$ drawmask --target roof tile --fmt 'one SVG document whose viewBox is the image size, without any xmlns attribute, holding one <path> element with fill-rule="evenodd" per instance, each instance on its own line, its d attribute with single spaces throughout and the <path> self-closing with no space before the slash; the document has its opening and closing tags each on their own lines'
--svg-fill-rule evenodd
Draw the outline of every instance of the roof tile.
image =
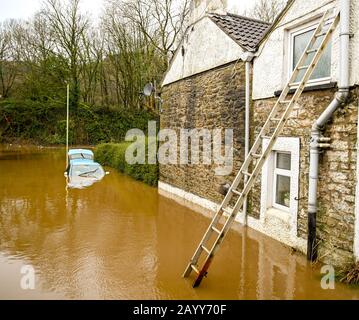
<svg viewBox="0 0 359 320">
<path fill-rule="evenodd" d="M 228 13 L 226 15 L 214 14 L 210 14 L 210 17 L 214 23 L 215 23 L 230 37 L 234 40 L 242 47 L 246 50 L 251 51 L 255 51 L 255 50 L 268 29 L 270 28 L 271 24 L 257 20 L 246 17 Z"/>
</svg>

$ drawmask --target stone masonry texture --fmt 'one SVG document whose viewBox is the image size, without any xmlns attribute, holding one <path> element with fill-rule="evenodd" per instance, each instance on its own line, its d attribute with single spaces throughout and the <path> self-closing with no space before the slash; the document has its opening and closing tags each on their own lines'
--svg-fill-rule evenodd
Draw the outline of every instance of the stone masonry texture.
<svg viewBox="0 0 359 320">
<path fill-rule="evenodd" d="M 161 117 L 161 128 L 174 129 L 179 134 L 180 129 L 219 129 L 234 128 L 234 168 L 232 174 L 226 177 L 215 176 L 215 165 L 160 165 L 160 181 L 220 204 L 224 197 L 218 192 L 223 183 L 231 183 L 243 163 L 244 155 L 244 116 L 245 86 L 244 63 L 235 63 L 178 81 L 163 88 L 162 96 L 164 100 L 163 113 Z M 320 174 L 318 194 L 319 205 L 318 218 L 319 255 L 321 260 L 336 265 L 343 264 L 353 259 L 354 226 L 355 218 L 356 155 L 359 87 L 351 90 L 350 103 L 336 112 L 333 118 L 327 125 L 323 135 L 332 139 L 330 149 L 323 152 L 320 162 Z M 297 236 L 307 239 L 307 221 L 309 166 L 309 149 L 312 125 L 329 104 L 337 92 L 333 89 L 304 92 L 281 136 L 300 138 L 300 165 L 299 202 Z M 253 142 L 278 98 L 252 101 L 251 124 L 251 139 Z M 258 179 L 249 199 L 249 215 L 259 218 L 260 212 L 260 179 Z"/>
<path fill-rule="evenodd" d="M 161 165 L 160 170 L 160 181 L 164 182 L 196 195 L 220 203 L 224 197 L 219 193 L 220 185 L 232 181 L 243 162 L 244 154 L 244 127 L 245 115 L 244 111 L 245 99 L 245 75 L 243 62 L 238 62 L 191 77 L 172 84 L 163 88 L 162 95 L 164 100 L 163 111 L 161 118 L 161 129 L 175 129 L 179 138 L 180 129 L 223 129 L 223 137 L 225 129 L 234 129 L 234 169 L 229 177 L 216 176 L 215 171 L 216 165 Z"/>
<path fill-rule="evenodd" d="M 317 229 L 319 241 L 319 258 L 326 262 L 335 264 L 344 264 L 353 260 L 355 209 L 356 167 L 356 154 L 358 111 L 358 88 L 352 90 L 349 104 L 338 110 L 323 132 L 323 136 L 331 138 L 331 148 L 323 152 L 320 160 L 318 194 L 319 207 L 317 219 Z M 288 122 L 284 131 L 281 136 L 294 137 L 299 137 L 301 142 L 300 163 L 298 230 L 298 236 L 307 239 L 307 217 L 309 173 L 309 158 L 311 129 L 314 122 L 326 108 L 332 100 L 336 91 L 333 89 L 307 92 L 302 95 L 296 109 Z M 260 129 L 277 99 L 258 100 L 254 102 L 254 120 L 252 128 L 256 135 Z M 260 185 L 259 181 L 253 191 L 253 196 L 251 200 L 252 215 L 259 216 L 260 204 L 256 199 L 260 199 Z"/>
</svg>

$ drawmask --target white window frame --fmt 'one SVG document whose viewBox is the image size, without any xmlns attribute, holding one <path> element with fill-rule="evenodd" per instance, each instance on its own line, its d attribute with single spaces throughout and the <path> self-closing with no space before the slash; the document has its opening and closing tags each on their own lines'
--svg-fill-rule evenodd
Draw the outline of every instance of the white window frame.
<svg viewBox="0 0 359 320">
<path fill-rule="evenodd" d="M 273 212 L 278 217 L 290 225 L 290 232 L 293 237 L 297 238 L 297 227 L 299 204 L 298 200 L 299 196 L 299 182 L 300 160 L 300 139 L 293 137 L 279 137 L 273 148 L 273 151 L 262 169 L 261 184 L 261 202 L 260 219 L 263 223 L 273 215 Z M 291 177 L 290 208 L 285 207 L 280 209 L 273 207 L 273 184 L 275 160 L 275 156 L 276 152 L 285 153 L 291 153 Z M 263 139 L 263 148 L 265 149 L 269 143 L 269 139 Z"/>
<path fill-rule="evenodd" d="M 318 27 L 319 21 L 316 22 L 311 24 L 304 27 L 303 26 L 295 28 L 296 29 L 289 30 L 289 51 L 288 49 L 289 55 L 289 63 L 288 78 L 289 80 L 295 68 L 294 61 L 294 38 L 297 36 L 312 30 L 314 30 Z M 332 66 L 330 69 L 330 75 L 327 77 L 320 78 L 316 79 L 312 79 L 307 82 L 307 86 L 312 86 L 316 85 L 327 84 L 331 82 L 332 78 Z M 299 84 L 299 82 L 295 82 L 292 88 L 296 88 Z M 333 61 L 333 55 L 331 52 L 331 65 Z M 325 24 L 329 24 L 332 23 L 332 20 L 327 20 L 329 21 Z M 333 40 L 332 42 L 332 47 L 333 45 Z"/>
<path fill-rule="evenodd" d="M 273 195 L 272 203 L 272 207 L 286 212 L 291 213 L 290 212 L 291 202 L 288 208 L 287 207 L 277 203 L 277 196 L 277 183 L 278 175 L 286 177 L 289 177 L 292 184 L 293 175 L 292 170 L 292 154 L 289 152 L 278 151 L 274 151 L 273 154 L 274 159 L 273 180 L 273 192 L 272 197 Z M 291 170 L 279 169 L 277 166 L 278 154 L 289 154 L 291 157 Z M 290 202 L 293 200 L 290 196 Z M 293 190 L 290 190 L 290 194 L 291 192 Z"/>
</svg>

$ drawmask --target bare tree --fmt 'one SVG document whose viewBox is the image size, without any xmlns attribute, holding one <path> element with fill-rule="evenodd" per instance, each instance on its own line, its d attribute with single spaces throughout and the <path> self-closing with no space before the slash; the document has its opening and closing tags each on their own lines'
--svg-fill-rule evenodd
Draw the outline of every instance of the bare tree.
<svg viewBox="0 0 359 320">
<path fill-rule="evenodd" d="M 170 39 L 170 35 L 159 36 L 160 32 L 153 32 L 158 28 L 157 20 L 153 20 L 153 15 L 143 9 L 148 6 L 144 6 L 137 0 L 126 1 L 126 3 L 108 0 L 106 13 L 103 19 L 103 27 L 105 31 L 106 39 L 106 58 L 103 63 L 107 68 L 107 72 L 102 81 L 107 84 L 101 90 L 107 97 L 111 96 L 116 98 L 116 104 L 128 107 L 139 105 L 140 101 L 140 92 L 146 82 L 160 80 L 167 67 L 167 63 L 168 53 L 173 44 L 166 43 L 166 39 Z"/>
<path fill-rule="evenodd" d="M 18 30 L 20 26 L 19 22 L 14 20 L 10 20 L 1 25 L 0 26 L 0 94 L 3 98 L 7 98 L 9 96 L 10 92 L 14 85 L 16 79 L 19 75 L 20 67 L 20 63 L 19 49 L 20 47 L 18 35 Z"/>
<path fill-rule="evenodd" d="M 140 29 L 138 25 L 131 20 L 123 16 L 123 12 L 118 8 L 111 6 L 107 11 L 106 15 L 103 20 L 103 23 L 106 34 L 107 42 L 107 48 L 108 76 L 106 80 L 110 90 L 114 91 L 117 103 L 127 107 L 135 105 L 139 95 L 140 88 L 143 84 L 143 81 L 146 77 L 146 69 L 150 71 L 152 63 L 149 54 L 149 46 L 151 45 Z"/>
<path fill-rule="evenodd" d="M 135 22 L 139 27 L 141 31 L 147 38 L 161 53 L 167 57 L 169 53 L 173 51 L 179 36 L 180 36 L 185 26 L 186 20 L 189 13 L 190 0 L 155 0 L 128 0 L 123 2 L 123 15 Z"/>
<path fill-rule="evenodd" d="M 89 22 L 88 18 L 81 14 L 79 6 L 80 0 L 69 0 L 65 1 L 57 0 L 45 0 L 46 7 L 43 12 L 48 18 L 50 29 L 53 35 L 56 48 L 56 52 L 67 58 L 69 72 L 69 76 L 71 83 L 71 101 L 72 107 L 77 108 L 80 98 L 80 73 L 79 60 L 83 37 L 84 33 L 86 33 L 89 27 Z"/>
<path fill-rule="evenodd" d="M 82 34 L 82 47 L 79 53 L 80 66 L 81 86 L 82 86 L 81 90 L 83 101 L 88 104 L 94 105 L 96 101 L 96 96 L 98 84 L 98 81 L 100 77 L 100 68 L 104 55 L 104 39 L 100 32 L 93 29 L 90 31 Z"/>
<path fill-rule="evenodd" d="M 256 2 L 253 8 L 245 13 L 247 16 L 261 20 L 267 22 L 272 23 L 280 13 L 286 5 L 286 1 L 284 0 L 256 0 Z"/>
<path fill-rule="evenodd" d="M 50 105 L 64 100 L 65 88 L 65 80 L 71 83 L 71 107 L 75 112 L 80 102 L 91 106 L 100 105 L 109 107 L 116 106 L 131 108 L 144 105 L 141 93 L 143 86 L 148 82 L 160 81 L 168 65 L 169 55 L 175 48 L 185 26 L 190 0 L 107 0 L 105 10 L 100 25 L 92 24 L 90 19 L 80 12 L 80 0 L 44 0 L 42 9 L 29 20 L 0 25 L 0 94 L 5 98 L 15 97 L 21 99 L 35 101 Z"/>
</svg>

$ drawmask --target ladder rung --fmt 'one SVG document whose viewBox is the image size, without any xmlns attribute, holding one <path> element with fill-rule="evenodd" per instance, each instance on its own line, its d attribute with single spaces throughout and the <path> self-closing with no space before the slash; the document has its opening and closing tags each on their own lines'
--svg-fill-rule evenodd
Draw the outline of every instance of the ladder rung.
<svg viewBox="0 0 359 320">
<path fill-rule="evenodd" d="M 279 103 L 283 104 L 287 104 L 291 103 L 291 100 L 284 100 Z"/>
<path fill-rule="evenodd" d="M 302 66 L 297 68 L 298 70 L 302 70 L 309 69 L 310 65 L 305 65 L 307 66 Z"/>
<path fill-rule="evenodd" d="M 330 21 L 334 19 L 335 17 L 336 16 L 332 16 L 328 18 L 324 21 L 324 25 L 325 24 Z"/>
<path fill-rule="evenodd" d="M 224 208 L 222 209 L 224 213 L 228 214 L 230 217 L 233 213 L 233 210 L 231 210 L 228 208 Z"/>
<path fill-rule="evenodd" d="M 200 272 L 198 268 L 196 268 L 198 267 L 192 264 L 191 265 L 192 270 L 198 274 L 200 274 Z"/>
<path fill-rule="evenodd" d="M 203 245 L 200 247 L 209 255 L 211 255 L 211 251 L 208 249 Z"/>
<path fill-rule="evenodd" d="M 252 157 L 256 159 L 260 159 L 262 156 L 263 155 L 257 154 L 252 153 Z"/>
<path fill-rule="evenodd" d="M 271 118 L 271 121 L 278 122 L 282 120 L 281 118 Z"/>
<path fill-rule="evenodd" d="M 221 231 L 215 227 L 213 226 L 212 225 L 212 230 L 220 235 L 221 233 L 222 235 L 222 231 Z"/>
<path fill-rule="evenodd" d="M 307 54 L 313 53 L 318 51 L 318 49 L 311 49 L 307 51 Z"/>
<path fill-rule="evenodd" d="M 248 177 L 251 177 L 253 175 L 251 173 L 247 172 L 243 172 L 243 176 L 244 175 Z"/>
<path fill-rule="evenodd" d="M 317 38 L 327 35 L 328 31 L 324 32 L 323 32 L 315 36 Z M 330 29 L 329 32 L 332 32 Z"/>
<path fill-rule="evenodd" d="M 242 193 L 241 193 L 236 190 L 232 190 L 234 189 L 230 190 L 233 191 L 231 192 L 239 196 L 242 196 Z"/>
<path fill-rule="evenodd" d="M 269 140 L 273 137 L 268 136 L 263 136 L 260 138 Z"/>
<path fill-rule="evenodd" d="M 297 89 L 301 88 L 305 88 L 305 84 L 301 83 L 290 83 L 289 86 L 290 88 L 295 87 L 297 87 Z"/>
</svg>

